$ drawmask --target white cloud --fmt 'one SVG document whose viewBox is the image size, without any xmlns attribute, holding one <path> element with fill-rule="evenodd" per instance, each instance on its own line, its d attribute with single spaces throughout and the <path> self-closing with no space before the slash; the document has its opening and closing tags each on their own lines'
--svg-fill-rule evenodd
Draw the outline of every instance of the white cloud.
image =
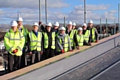
<svg viewBox="0 0 120 80">
<path fill-rule="evenodd" d="M 4 14 L 4 11 L 2 10 L 0 10 L 0 15 Z"/>
<path fill-rule="evenodd" d="M 32 24 L 33 22 L 38 21 L 39 21 L 39 17 L 38 4 L 38 0 L 37 1 L 35 0 L 23 0 L 25 1 L 19 0 L 11 0 L 13 1 L 7 0 L 0 0 L 0 6 L 2 9 L 0 11 L 0 16 L 4 16 L 6 19 L 7 20 L 10 22 L 10 20 L 16 20 L 18 12 L 19 14 L 20 12 L 20 14 L 23 18 L 24 19 L 24 23 Z M 84 6 L 82 5 L 76 6 L 69 12 L 64 13 L 62 9 L 69 6 L 69 4 L 65 3 L 64 0 L 47 0 L 49 4 L 48 5 L 49 9 L 48 10 L 48 21 L 54 22 L 56 21 L 60 22 L 64 22 L 64 17 L 66 17 L 66 22 L 70 20 L 72 21 L 80 24 L 83 23 L 84 19 Z M 114 14 L 117 12 L 114 10 L 108 11 L 109 5 L 106 5 L 100 4 L 98 5 L 87 5 L 87 20 L 92 19 L 92 20 L 98 22 L 100 18 L 104 19 L 108 18 L 110 20 L 116 19 L 115 18 Z M 41 0 L 42 4 L 42 19 L 44 22 L 42 23 L 45 23 L 45 15 L 44 11 L 45 11 L 43 7 L 44 5 L 44 1 L 46 0 Z M 5 4 L 2 3 L 7 3 Z M 101 12 L 102 10 L 102 14 Z"/>
<path fill-rule="evenodd" d="M 114 10 L 110 10 L 112 11 L 105 12 L 102 16 L 103 18 L 111 20 L 114 20 L 115 18 L 114 14 L 117 12 Z"/>
<path fill-rule="evenodd" d="M 38 22 L 39 21 L 39 17 L 38 13 L 34 11 L 36 13 L 31 13 L 33 12 L 29 13 L 25 11 L 26 12 L 20 13 L 21 18 L 22 17 L 24 21 L 24 23 L 28 23 L 31 24 L 36 21 Z M 11 13 L 13 14 L 9 13 L 11 14 L 6 14 L 6 16 L 5 17 L 9 19 L 16 20 L 18 15 L 17 13 Z M 29 11 L 29 10 L 28 9 L 28 11 Z"/>
<path fill-rule="evenodd" d="M 87 20 L 90 20 L 91 19 L 97 23 L 100 21 L 100 18 L 105 19 L 107 18 L 109 20 L 114 20 L 115 19 L 115 15 L 116 11 L 114 10 L 108 11 L 109 7 L 109 5 L 105 5 L 99 4 L 101 5 L 87 5 L 87 10 L 86 14 L 87 16 Z M 83 23 L 84 19 L 84 8 L 81 4 L 80 6 L 75 6 L 74 8 L 69 14 L 68 20 L 70 20 L 74 21 L 78 23 Z"/>
<path fill-rule="evenodd" d="M 50 12 L 49 17 L 48 15 L 48 19 L 52 21 L 53 22 L 58 21 L 62 21 L 63 23 L 64 17 L 68 17 L 68 15 L 59 11 L 60 12 L 54 11 L 56 12 Z"/>
<path fill-rule="evenodd" d="M 13 1 L 9 0 L 0 0 L 0 7 L 3 8 L 10 8 L 8 7 L 15 8 L 38 8 L 39 4 L 39 0 L 23 0 L 25 1 L 21 0 L 11 0 Z M 70 6 L 66 3 L 64 3 L 64 0 L 47 0 L 48 4 L 48 7 L 55 8 L 60 8 L 67 7 Z M 44 6 L 45 4 L 45 0 L 41 0 L 41 5 Z"/>
<path fill-rule="evenodd" d="M 106 10 L 109 6 L 110 5 L 105 5 L 101 4 L 97 5 L 89 5 L 89 3 L 86 7 L 87 12 L 88 11 L 97 10 Z M 77 10 L 81 10 L 84 11 L 84 6 L 82 5 L 78 6 L 75 6 L 76 11 Z"/>
</svg>

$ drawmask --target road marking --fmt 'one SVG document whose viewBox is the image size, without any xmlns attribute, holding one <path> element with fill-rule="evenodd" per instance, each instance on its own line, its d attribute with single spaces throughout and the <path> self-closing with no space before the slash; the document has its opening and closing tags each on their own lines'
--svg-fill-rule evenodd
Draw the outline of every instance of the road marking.
<svg viewBox="0 0 120 80">
<path fill-rule="evenodd" d="M 94 80 L 95 79 L 101 75 L 109 70 L 115 66 L 120 63 L 120 60 L 118 61 L 109 67 L 98 74 L 89 80 Z"/>
</svg>

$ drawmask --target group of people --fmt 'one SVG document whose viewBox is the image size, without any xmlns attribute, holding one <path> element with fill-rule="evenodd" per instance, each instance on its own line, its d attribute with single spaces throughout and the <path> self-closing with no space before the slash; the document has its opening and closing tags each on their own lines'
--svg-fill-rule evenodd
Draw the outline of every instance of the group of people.
<svg viewBox="0 0 120 80">
<path fill-rule="evenodd" d="M 73 51 L 75 49 L 80 49 L 81 46 L 86 45 L 91 46 L 91 43 L 94 42 L 98 42 L 98 33 L 96 28 L 94 27 L 93 26 L 93 22 L 91 19 L 88 23 L 88 25 L 84 23 L 82 26 L 83 27 L 76 27 L 76 23 L 72 23 L 71 21 L 68 22 L 66 27 L 61 26 L 60 27 L 58 22 L 56 22 L 52 25 L 53 24 L 49 22 L 45 25 L 46 26 L 41 28 L 43 29 L 39 31 L 39 24 L 36 22 L 33 24 L 32 29 L 33 30 L 29 31 L 22 25 L 23 21 L 22 17 L 19 16 L 16 21 L 12 21 L 10 25 L 11 27 L 9 31 L 7 32 L 6 33 L 4 37 L 4 43 L 5 47 L 8 52 L 8 71 L 11 72 L 15 70 L 17 70 L 24 67 L 28 65 L 27 56 L 28 54 L 30 57 L 30 64 L 33 64 L 38 62 L 52 57 L 69 51 Z"/>
</svg>

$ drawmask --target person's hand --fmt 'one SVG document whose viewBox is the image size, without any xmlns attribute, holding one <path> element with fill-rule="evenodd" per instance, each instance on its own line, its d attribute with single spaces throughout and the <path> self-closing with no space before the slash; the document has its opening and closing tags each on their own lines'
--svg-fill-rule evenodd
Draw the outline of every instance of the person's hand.
<svg viewBox="0 0 120 80">
<path fill-rule="evenodd" d="M 98 41 L 99 40 L 94 41 L 97 43 Z"/>
<path fill-rule="evenodd" d="M 76 47 L 79 51 L 80 47 L 79 46 Z"/>
<path fill-rule="evenodd" d="M 66 51 L 62 50 L 60 51 L 63 53 Z"/>
<path fill-rule="evenodd" d="M 29 52 L 29 55 L 32 55 L 32 52 Z"/>
<path fill-rule="evenodd" d="M 14 49 L 12 53 L 17 53 L 18 51 L 18 49 L 15 49 L 15 51 Z"/>
<path fill-rule="evenodd" d="M 40 51 L 41 56 L 43 53 L 43 51 Z"/>
<path fill-rule="evenodd" d="M 69 52 L 72 52 L 74 50 L 69 50 Z"/>
</svg>

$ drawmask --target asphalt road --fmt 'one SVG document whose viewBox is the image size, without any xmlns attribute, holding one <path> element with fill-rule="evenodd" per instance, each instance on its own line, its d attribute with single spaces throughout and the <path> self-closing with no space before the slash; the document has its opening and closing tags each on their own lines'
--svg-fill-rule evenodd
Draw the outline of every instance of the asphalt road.
<svg viewBox="0 0 120 80">
<path fill-rule="evenodd" d="M 81 65 L 72 70 L 62 74 L 58 76 L 51 80 L 89 80 L 97 74 L 101 72 L 101 71 L 105 69 L 120 59 L 120 48 L 118 47 L 114 49 L 107 52 L 100 56 L 98 56 L 100 57 L 89 62 L 87 63 L 89 64 Z M 95 78 L 95 80 L 120 80 L 120 64 L 117 65 L 108 71 L 99 76 L 100 77 Z"/>
<path fill-rule="evenodd" d="M 120 63 L 116 65 L 102 74 L 94 79 L 95 80 L 120 80 Z"/>
</svg>

